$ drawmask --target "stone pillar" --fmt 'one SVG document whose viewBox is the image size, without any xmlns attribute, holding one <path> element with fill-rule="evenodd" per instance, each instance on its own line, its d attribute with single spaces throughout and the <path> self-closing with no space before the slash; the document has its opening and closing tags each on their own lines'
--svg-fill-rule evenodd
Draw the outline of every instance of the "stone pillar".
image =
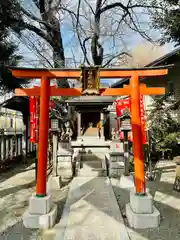
<svg viewBox="0 0 180 240">
<path fill-rule="evenodd" d="M 53 138 L 52 136 L 53 140 L 53 173 L 52 173 L 54 177 L 58 176 L 57 169 L 58 165 L 57 167 L 57 152 L 58 142 L 58 138 L 57 134 L 53 133 Z"/>
<path fill-rule="evenodd" d="M 101 130 L 100 134 L 101 136 L 101 140 L 104 140 L 105 139 L 104 134 L 104 114 L 102 111 L 100 114 Z"/>
<path fill-rule="evenodd" d="M 77 114 L 77 138 L 80 139 L 81 137 L 81 114 L 79 111 Z"/>
<path fill-rule="evenodd" d="M 128 131 L 124 131 L 124 165 L 125 163 L 124 174 L 125 176 L 129 176 L 129 158 L 128 143 Z"/>
<path fill-rule="evenodd" d="M 58 159 L 57 157 L 58 153 L 57 155 L 58 145 L 58 137 L 57 132 L 53 132 L 53 137 L 52 135 L 53 141 L 53 171 L 51 176 L 49 177 L 48 182 L 48 186 L 49 190 L 54 189 L 55 189 L 57 190 L 61 188 L 61 176 L 58 175 Z"/>
</svg>

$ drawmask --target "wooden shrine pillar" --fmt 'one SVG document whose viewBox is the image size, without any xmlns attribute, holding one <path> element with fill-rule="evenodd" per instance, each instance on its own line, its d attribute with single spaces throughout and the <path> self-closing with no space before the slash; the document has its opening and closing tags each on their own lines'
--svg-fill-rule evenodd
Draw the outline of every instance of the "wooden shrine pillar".
<svg viewBox="0 0 180 240">
<path fill-rule="evenodd" d="M 47 167 L 48 147 L 48 142 L 49 122 L 49 110 L 50 90 L 50 81 L 51 80 L 46 77 L 42 76 L 41 80 L 40 97 L 40 115 L 39 130 L 39 134 L 38 155 L 38 164 L 37 175 L 36 196 L 38 197 L 42 197 L 46 196 L 46 191 L 47 171 Z"/>
</svg>

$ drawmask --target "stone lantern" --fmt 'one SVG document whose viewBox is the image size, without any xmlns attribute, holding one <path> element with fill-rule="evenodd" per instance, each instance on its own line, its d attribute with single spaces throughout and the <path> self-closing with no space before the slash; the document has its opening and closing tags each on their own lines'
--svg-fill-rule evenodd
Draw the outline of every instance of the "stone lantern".
<svg viewBox="0 0 180 240">
<path fill-rule="evenodd" d="M 127 132 L 131 131 L 132 127 L 131 126 L 131 118 L 129 110 L 125 110 L 120 118 L 121 122 L 121 129 L 120 127 L 121 131 L 126 132 Z"/>
<path fill-rule="evenodd" d="M 50 130 L 54 132 L 55 131 L 59 131 L 59 120 L 56 118 L 51 118 L 50 121 Z"/>
</svg>

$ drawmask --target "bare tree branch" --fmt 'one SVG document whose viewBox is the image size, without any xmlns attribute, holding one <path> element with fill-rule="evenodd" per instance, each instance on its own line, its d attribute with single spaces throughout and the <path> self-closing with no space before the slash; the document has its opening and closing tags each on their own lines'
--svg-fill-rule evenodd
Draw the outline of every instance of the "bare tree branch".
<svg viewBox="0 0 180 240">
<path fill-rule="evenodd" d="M 35 33 L 39 36 L 46 40 L 49 44 L 52 44 L 50 37 L 43 31 L 35 26 L 25 22 L 22 20 L 18 20 L 15 18 L 10 17 L 11 21 L 13 21 L 18 25 L 21 30 L 23 30 L 27 29 Z"/>
<path fill-rule="evenodd" d="M 84 0 L 85 2 L 88 6 L 93 14 L 95 15 L 95 13 L 92 7 L 88 1 L 89 0 Z"/>
<path fill-rule="evenodd" d="M 46 58 L 44 53 L 39 49 L 34 42 L 35 41 L 31 41 L 31 38 L 27 37 L 26 35 L 22 34 L 24 38 L 26 38 L 28 41 L 28 45 L 26 42 L 22 37 L 20 37 L 22 41 L 26 46 L 28 49 L 32 51 L 33 48 L 35 50 L 35 54 L 36 56 L 40 56 L 40 58 L 44 59 L 46 63 L 47 62 L 48 63 L 50 67 L 54 67 L 53 66 L 50 61 Z M 41 63 L 44 65 L 42 62 Z"/>
<path fill-rule="evenodd" d="M 32 0 L 38 9 L 40 8 L 39 1 L 37 0 Z"/>
<path fill-rule="evenodd" d="M 96 2 L 96 6 L 94 24 L 94 34 L 92 38 L 91 45 L 91 49 L 93 61 L 94 61 L 95 65 L 102 65 L 103 57 L 104 50 L 102 46 L 99 42 L 100 30 L 100 18 L 101 16 L 100 11 L 102 3 L 102 0 L 97 0 Z"/>
<path fill-rule="evenodd" d="M 89 64 L 90 66 L 90 62 L 87 56 L 87 53 L 86 48 L 84 48 L 86 40 L 83 44 L 82 42 L 78 27 L 78 26 L 80 23 L 80 18 L 79 20 L 80 14 L 80 12 L 81 0 L 78 0 L 78 4 L 76 18 L 76 23 L 75 27 L 77 34 L 77 35 L 79 42 L 81 48 L 84 55 L 84 58 L 88 65 Z"/>
<path fill-rule="evenodd" d="M 34 14 L 26 10 L 22 7 L 21 6 L 21 10 L 23 14 L 35 21 L 40 22 L 38 23 L 42 24 L 47 28 L 52 29 L 53 27 L 54 26 L 50 24 L 45 21 L 44 21 L 40 19 L 34 15 L 32 15 Z"/>
<path fill-rule="evenodd" d="M 106 63 L 102 66 L 103 68 L 107 66 L 116 58 L 118 58 L 124 55 L 126 55 L 130 57 L 133 57 L 131 55 L 126 52 L 122 52 L 118 54 L 109 59 Z"/>
<path fill-rule="evenodd" d="M 126 12 L 127 12 L 131 9 L 136 8 L 151 8 L 153 7 L 151 5 L 139 4 L 130 5 L 130 0 L 127 6 L 123 5 L 121 2 L 118 2 L 107 5 L 104 7 L 100 9 L 99 8 L 100 14 L 101 14 L 109 10 L 113 9 L 117 7 L 119 7 L 125 11 Z M 155 8 L 162 9 L 162 8 L 157 6 L 153 6 Z"/>
<path fill-rule="evenodd" d="M 85 62 L 85 59 L 90 66 L 90 61 L 88 60 L 86 46 L 86 42 L 92 38 L 88 37 L 84 39 L 82 46 L 83 46 L 84 60 L 83 62 Z"/>
</svg>

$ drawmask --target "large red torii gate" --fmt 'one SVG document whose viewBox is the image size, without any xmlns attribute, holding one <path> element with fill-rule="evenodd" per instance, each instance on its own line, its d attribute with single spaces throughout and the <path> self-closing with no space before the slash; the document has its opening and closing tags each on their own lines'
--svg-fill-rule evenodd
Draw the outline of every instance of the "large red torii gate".
<svg viewBox="0 0 180 240">
<path fill-rule="evenodd" d="M 21 68 L 10 68 L 13 75 L 18 78 L 27 78 L 31 79 L 36 78 L 41 78 L 41 86 L 30 89 L 16 89 L 15 92 L 17 96 L 40 96 L 40 113 L 39 136 L 38 161 L 36 196 L 38 197 L 42 197 L 46 196 L 46 181 L 47 159 L 48 139 L 49 117 L 49 102 L 50 96 L 82 96 L 82 88 L 62 88 L 50 87 L 50 79 L 61 79 L 70 78 L 75 79 L 80 78 L 81 69 L 43 69 Z M 140 84 L 139 77 L 145 77 L 165 75 L 168 74 L 168 66 L 162 66 L 164 67 L 159 67 L 136 69 L 121 69 L 117 68 L 107 69 L 99 69 L 99 78 L 130 78 L 130 84 L 125 86 L 124 88 L 114 88 L 100 89 L 100 96 L 112 96 L 129 95 L 131 99 L 131 120 L 134 143 L 134 152 L 135 174 L 136 193 L 142 195 L 146 194 L 145 185 L 144 161 L 141 137 L 140 107 L 140 94 L 147 95 L 162 95 L 166 92 L 164 88 L 147 88 L 145 84 Z"/>
</svg>

